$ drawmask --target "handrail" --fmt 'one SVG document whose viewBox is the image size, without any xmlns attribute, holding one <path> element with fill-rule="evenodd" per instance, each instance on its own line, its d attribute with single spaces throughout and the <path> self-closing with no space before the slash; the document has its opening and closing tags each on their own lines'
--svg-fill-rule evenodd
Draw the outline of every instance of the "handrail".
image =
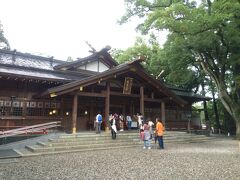
<svg viewBox="0 0 240 180">
<path fill-rule="evenodd" d="M 49 129 L 55 127 L 62 126 L 60 125 L 61 121 L 55 121 L 53 122 L 52 122 L 40 124 L 29 126 L 24 127 L 11 130 L 5 131 L 0 132 L 0 138 L 3 138 L 17 135 L 31 133 L 36 132 L 40 130 L 44 130 Z"/>
</svg>

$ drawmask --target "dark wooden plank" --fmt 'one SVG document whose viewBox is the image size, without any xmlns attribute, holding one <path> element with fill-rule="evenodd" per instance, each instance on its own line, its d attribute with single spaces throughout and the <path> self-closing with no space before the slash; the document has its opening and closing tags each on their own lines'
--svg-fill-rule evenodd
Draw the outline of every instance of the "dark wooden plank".
<svg viewBox="0 0 240 180">
<path fill-rule="evenodd" d="M 142 85 L 140 88 L 140 112 L 144 117 L 144 88 Z"/>
<path fill-rule="evenodd" d="M 77 112 L 78 100 L 78 96 L 79 95 L 75 94 L 73 100 L 72 116 L 72 125 L 73 123 L 72 132 L 73 134 L 76 133 L 76 128 L 77 116 Z"/>
</svg>

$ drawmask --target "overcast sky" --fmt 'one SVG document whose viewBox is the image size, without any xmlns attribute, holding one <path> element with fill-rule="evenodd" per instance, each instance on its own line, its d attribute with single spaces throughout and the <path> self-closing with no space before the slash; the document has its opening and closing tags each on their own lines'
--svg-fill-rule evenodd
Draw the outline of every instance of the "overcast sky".
<svg viewBox="0 0 240 180">
<path fill-rule="evenodd" d="M 116 21 L 125 13 L 124 0 L 0 0 L 0 20 L 3 26 L 4 34 L 8 40 L 12 49 L 17 49 L 17 51 L 32 53 L 41 53 L 49 56 L 53 56 L 58 59 L 66 60 L 68 56 L 70 56 L 75 59 L 77 57 L 83 57 L 89 54 L 89 48 L 84 41 L 88 41 L 94 47 L 99 50 L 109 44 L 113 48 L 119 48 L 124 49 L 133 45 L 135 41 L 136 34 L 135 29 L 137 22 L 132 22 L 119 26 Z"/>
</svg>

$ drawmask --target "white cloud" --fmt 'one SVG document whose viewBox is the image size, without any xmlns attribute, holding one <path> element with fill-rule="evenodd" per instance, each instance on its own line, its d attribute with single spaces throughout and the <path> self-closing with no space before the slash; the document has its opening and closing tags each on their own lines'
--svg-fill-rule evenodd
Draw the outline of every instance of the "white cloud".
<svg viewBox="0 0 240 180">
<path fill-rule="evenodd" d="M 19 51 L 33 53 L 37 52 L 56 57 L 56 58 L 65 59 L 69 56 L 72 56 L 73 58 L 87 56 L 89 48 L 84 41 L 88 41 L 98 50 L 108 45 L 112 46 L 114 48 L 126 48 L 134 44 L 136 35 L 135 28 L 136 24 L 132 23 L 119 26 L 116 21 L 125 13 L 124 0 L 86 0 L 88 1 L 73 0 L 0 0 L 1 8 L 0 15 L 0 19 L 3 25 L 5 36 L 9 41 L 12 49 L 16 49 Z"/>
</svg>

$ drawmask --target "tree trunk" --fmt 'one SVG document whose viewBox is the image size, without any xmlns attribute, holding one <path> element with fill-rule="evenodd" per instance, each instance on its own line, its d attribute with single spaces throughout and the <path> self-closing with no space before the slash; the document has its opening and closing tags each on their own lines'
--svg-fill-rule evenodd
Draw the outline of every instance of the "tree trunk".
<svg viewBox="0 0 240 180">
<path fill-rule="evenodd" d="M 213 104 L 213 108 L 215 115 L 215 120 L 217 127 L 216 126 L 217 130 L 221 129 L 221 127 L 219 119 L 219 115 L 217 106 L 215 96 L 213 89 L 212 90 Z"/>
<path fill-rule="evenodd" d="M 240 139 L 240 104 L 239 104 L 235 102 L 231 98 L 228 94 L 227 90 L 226 89 L 222 83 L 218 83 L 218 85 L 219 97 L 225 108 L 231 116 L 235 122 L 236 126 L 236 138 L 239 139 Z"/>
<path fill-rule="evenodd" d="M 240 139 L 240 124 L 239 120 L 236 124 L 236 137 L 239 141 Z"/>
<path fill-rule="evenodd" d="M 205 99 L 203 102 L 204 109 L 205 121 L 207 125 L 207 129 L 210 130 L 211 126 L 210 128 L 211 124 L 209 118 L 207 108 L 207 104 Z M 204 97 L 206 93 L 205 92 L 205 87 L 204 83 L 201 84 L 202 88 L 202 94 Z"/>
<path fill-rule="evenodd" d="M 220 99 L 222 103 L 225 108 L 229 113 L 235 122 L 236 126 L 236 136 L 239 140 L 240 138 L 240 104 L 238 101 L 234 101 L 234 98 L 231 98 L 228 93 L 227 90 L 227 89 L 224 83 L 224 79 L 221 79 L 221 76 L 217 73 L 211 69 L 209 67 L 207 63 L 205 62 L 203 57 L 202 60 L 201 65 L 204 70 L 212 79 L 216 86 L 219 96 Z M 200 55 L 202 58 L 201 54 Z"/>
</svg>

